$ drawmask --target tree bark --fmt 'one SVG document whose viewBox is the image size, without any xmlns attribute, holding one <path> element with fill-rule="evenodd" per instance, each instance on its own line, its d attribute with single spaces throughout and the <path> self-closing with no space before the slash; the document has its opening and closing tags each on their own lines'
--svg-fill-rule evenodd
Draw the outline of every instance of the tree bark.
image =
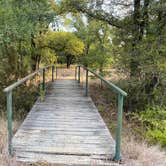
<svg viewBox="0 0 166 166">
<path fill-rule="evenodd" d="M 133 36 L 132 49 L 131 53 L 130 70 L 130 76 L 132 77 L 138 75 L 139 57 L 138 59 L 139 53 L 139 49 L 138 51 L 137 44 L 138 46 L 140 39 L 141 41 L 140 26 L 140 0 L 134 0 L 134 5 L 133 22 L 132 34 Z"/>
<path fill-rule="evenodd" d="M 67 55 L 66 58 L 66 62 L 67 68 L 70 68 L 70 66 L 72 63 L 74 56 L 72 55 Z"/>
<path fill-rule="evenodd" d="M 149 0 L 144 0 L 143 13 L 143 17 L 142 21 L 140 25 L 140 32 L 143 37 L 144 33 L 148 34 L 149 28 L 149 17 L 148 12 Z"/>
<path fill-rule="evenodd" d="M 66 58 L 67 67 L 69 70 L 71 61 L 70 58 L 71 58 L 70 55 L 67 55 Z"/>
</svg>

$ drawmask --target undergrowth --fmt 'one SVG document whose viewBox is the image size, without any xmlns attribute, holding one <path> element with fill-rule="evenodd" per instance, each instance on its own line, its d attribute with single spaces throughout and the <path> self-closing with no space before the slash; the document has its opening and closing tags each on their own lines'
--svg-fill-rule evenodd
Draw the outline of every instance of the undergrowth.
<svg viewBox="0 0 166 166">
<path fill-rule="evenodd" d="M 140 128 L 137 128 L 137 131 L 141 133 L 145 138 L 147 138 L 149 143 L 154 144 L 159 143 L 162 147 L 162 148 L 166 149 L 166 108 L 161 108 L 157 106 L 148 106 L 145 110 L 137 113 L 134 113 L 133 120 L 138 120 L 139 123 L 140 121 Z M 142 128 L 144 130 L 143 134 L 141 131 Z"/>
<path fill-rule="evenodd" d="M 155 123 L 155 128 L 159 127 L 158 123 L 162 121 L 164 125 L 165 123 L 165 110 L 159 110 L 153 113 L 140 113 L 139 118 L 142 119 L 144 126 L 140 124 L 142 124 L 138 119 L 133 121 L 133 119 L 128 119 L 135 116 L 130 116 L 129 117 L 127 113 L 124 113 L 123 120 L 122 140 L 121 149 L 124 162 L 125 163 L 121 165 L 130 166 L 165 166 L 166 164 L 166 153 L 165 151 L 161 149 L 160 142 L 156 143 L 153 139 L 155 138 L 152 131 L 154 130 L 154 126 L 150 128 L 149 128 L 150 124 L 148 126 L 147 124 L 148 120 L 154 125 Z M 95 81 L 91 81 L 90 90 L 90 94 L 104 120 L 109 128 L 115 139 L 116 132 L 117 116 L 117 100 L 115 93 L 113 92 L 105 86 L 100 87 L 100 81 L 97 83 L 96 79 Z M 149 143 L 149 137 L 150 135 L 152 139 L 156 144 L 157 145 L 153 145 Z M 165 134 L 163 132 L 162 137 L 164 142 L 165 141 L 164 136 L 165 138 Z M 143 138 L 142 133 L 144 136 L 145 132 L 148 137 L 144 137 Z M 165 128 L 161 125 L 161 129 Z M 149 117 L 147 116 L 151 116 L 151 120 Z M 146 127 L 147 128 L 152 130 L 147 130 Z M 138 130 L 139 128 L 139 133 L 137 132 Z M 158 139 L 161 138 L 157 136 Z M 150 112 L 153 110 L 149 110 Z M 162 133 L 161 131 L 160 134 Z"/>
</svg>

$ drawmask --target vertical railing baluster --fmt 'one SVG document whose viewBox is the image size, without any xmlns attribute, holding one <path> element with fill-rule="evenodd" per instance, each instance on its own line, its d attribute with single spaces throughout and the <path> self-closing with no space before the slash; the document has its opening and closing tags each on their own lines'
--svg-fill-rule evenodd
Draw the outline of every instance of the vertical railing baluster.
<svg viewBox="0 0 166 166">
<path fill-rule="evenodd" d="M 122 123 L 123 106 L 123 95 L 119 93 L 118 96 L 118 121 L 117 125 L 116 140 L 116 145 L 115 158 L 113 158 L 117 161 L 119 161 L 121 158 L 120 150 L 121 142 L 121 137 Z"/>
<path fill-rule="evenodd" d="M 101 78 L 100 82 L 101 81 L 100 86 L 101 90 L 103 86 L 103 82 Z"/>
<path fill-rule="evenodd" d="M 54 82 L 54 64 L 52 67 L 52 82 Z"/>
<path fill-rule="evenodd" d="M 86 69 L 85 68 L 86 72 L 86 77 L 85 90 L 85 96 L 88 96 L 88 89 L 89 91 L 88 84 L 88 70 Z"/>
<path fill-rule="evenodd" d="M 77 65 L 75 68 L 75 80 L 77 80 Z"/>
<path fill-rule="evenodd" d="M 42 88 L 43 92 L 45 92 L 46 85 L 45 84 L 45 68 L 43 68 L 43 72 L 42 75 L 43 73 L 43 77 Z"/>
<path fill-rule="evenodd" d="M 57 66 L 56 68 L 56 78 L 57 80 L 57 76 L 58 70 L 57 72 L 58 68 Z"/>
<path fill-rule="evenodd" d="M 8 150 L 10 157 L 12 154 L 12 91 L 8 91 L 7 94 L 7 111 L 8 125 Z"/>
<path fill-rule="evenodd" d="M 78 83 L 80 83 L 80 66 L 78 66 Z"/>
</svg>

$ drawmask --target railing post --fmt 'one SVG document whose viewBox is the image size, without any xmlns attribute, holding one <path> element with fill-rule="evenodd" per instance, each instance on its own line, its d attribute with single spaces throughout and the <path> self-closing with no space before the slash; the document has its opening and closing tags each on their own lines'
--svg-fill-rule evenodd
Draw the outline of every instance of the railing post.
<svg viewBox="0 0 166 166">
<path fill-rule="evenodd" d="M 58 68 L 56 66 L 56 78 L 57 80 L 57 76 L 58 70 L 57 72 Z"/>
<path fill-rule="evenodd" d="M 77 65 L 75 68 L 75 80 L 77 80 Z"/>
<path fill-rule="evenodd" d="M 103 84 L 103 82 L 101 78 L 100 82 L 101 81 L 100 87 L 102 90 Z"/>
<path fill-rule="evenodd" d="M 80 66 L 78 66 L 78 83 L 80 83 Z"/>
<path fill-rule="evenodd" d="M 43 68 L 43 74 L 42 72 L 43 76 L 42 89 L 45 93 L 45 87 L 46 89 L 45 84 L 45 68 Z"/>
<path fill-rule="evenodd" d="M 8 151 L 10 156 L 12 156 L 12 91 L 8 91 L 7 94 L 7 111 L 8 125 Z"/>
<path fill-rule="evenodd" d="M 123 95 L 119 93 L 118 96 L 118 121 L 117 125 L 116 140 L 116 150 L 114 159 L 117 161 L 119 161 L 121 158 L 120 150 L 121 142 L 121 137 L 122 125 L 122 121 L 123 107 Z"/>
<path fill-rule="evenodd" d="M 54 64 L 52 67 L 52 82 L 54 82 Z"/>
<path fill-rule="evenodd" d="M 86 79 L 85 92 L 85 96 L 88 96 L 88 89 L 89 91 L 88 86 L 88 70 L 86 69 L 85 68 L 86 72 Z"/>
</svg>

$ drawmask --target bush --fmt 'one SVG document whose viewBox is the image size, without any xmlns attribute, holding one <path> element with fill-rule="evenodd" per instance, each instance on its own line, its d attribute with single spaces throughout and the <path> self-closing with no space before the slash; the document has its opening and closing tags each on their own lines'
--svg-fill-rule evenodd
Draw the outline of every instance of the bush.
<svg viewBox="0 0 166 166">
<path fill-rule="evenodd" d="M 166 107 L 161 108 L 157 106 L 152 106 L 154 107 L 149 106 L 151 107 L 147 107 L 145 111 L 142 111 L 138 113 L 139 120 L 142 124 L 144 127 L 146 132 L 144 133 L 146 138 L 148 138 L 149 141 L 154 144 L 156 143 L 160 143 L 163 148 L 166 148 Z"/>
<path fill-rule="evenodd" d="M 137 112 L 141 110 L 145 110 L 147 105 L 157 105 L 161 107 L 162 107 L 166 106 L 165 90 L 165 86 L 164 80 L 161 79 L 159 84 L 154 87 L 151 86 L 151 79 L 147 80 L 144 77 L 142 80 L 138 78 L 130 78 L 126 79 L 118 80 L 119 81 L 114 83 L 119 86 L 121 89 L 125 90 L 128 94 L 124 101 L 124 111 L 129 112 Z"/>
</svg>

